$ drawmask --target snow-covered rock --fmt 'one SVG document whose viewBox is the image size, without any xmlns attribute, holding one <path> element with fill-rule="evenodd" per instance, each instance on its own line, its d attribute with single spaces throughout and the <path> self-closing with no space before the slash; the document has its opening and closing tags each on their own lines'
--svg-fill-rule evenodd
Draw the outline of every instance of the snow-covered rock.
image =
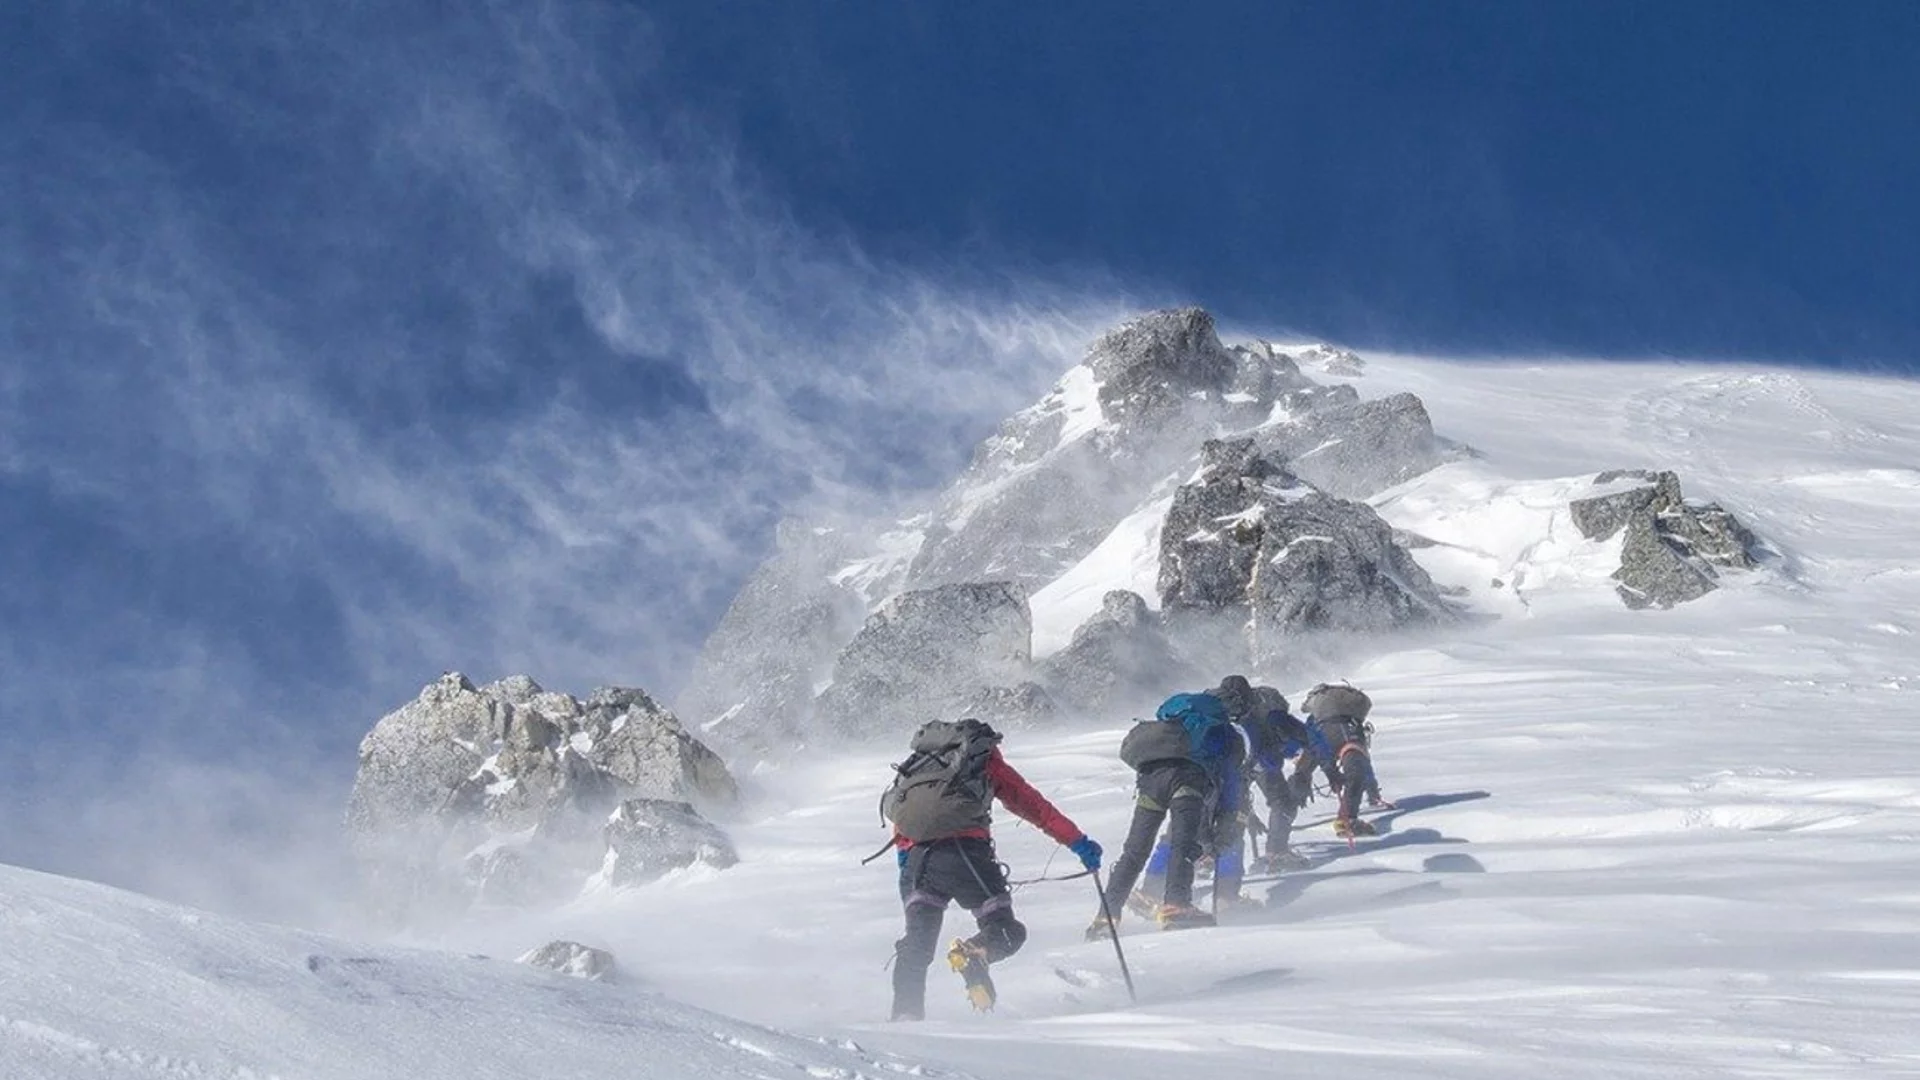
<svg viewBox="0 0 1920 1080">
<path fill-rule="evenodd" d="M 982 720 L 1002 731 L 1045 726 L 1058 719 L 1062 710 L 1044 687 L 1033 681 L 1024 681 L 1010 686 L 988 686 L 979 688 L 958 698 L 951 711 L 957 717 L 970 717 Z"/>
<path fill-rule="evenodd" d="M 676 703 L 676 711 L 719 744 L 759 755 L 795 740 L 805 731 L 816 687 L 828 677 L 835 655 L 859 629 L 867 614 L 867 604 L 858 590 L 834 575 L 858 553 L 857 543 L 842 530 L 790 521 L 778 528 L 775 552 L 747 580 L 704 645 Z"/>
<path fill-rule="evenodd" d="M 1084 556 L 1133 510 L 1157 477 L 1189 460 L 1201 440 L 1223 428 L 1239 429 L 1265 421 L 1282 395 L 1310 387 L 1291 359 L 1263 345 L 1230 350 L 1219 341 L 1211 315 L 1196 307 L 1146 313 L 1094 341 L 1083 363 L 1070 371 L 1043 401 L 1010 417 L 976 452 L 968 470 L 944 493 L 909 573 L 908 586 L 923 587 L 961 581 L 1011 579 L 1033 590 L 1046 583 Z"/>
<path fill-rule="evenodd" d="M 589 981 L 602 982 L 612 981 L 617 977 L 618 969 L 616 958 L 611 952 L 572 941 L 557 940 L 517 957 L 517 962 Z"/>
<path fill-rule="evenodd" d="M 380 720 L 362 742 L 359 769 L 346 812 L 348 832 L 375 903 L 394 916 L 469 903 L 520 905 L 557 899 L 577 890 L 606 857 L 605 822 L 623 800 L 638 797 L 691 801 L 710 807 L 725 807 L 737 797 L 736 784 L 722 761 L 641 690 L 618 688 L 597 689 L 586 701 L 542 690 L 530 677 L 516 676 L 479 689 L 460 673 L 448 673 L 425 688 L 416 700 Z"/>
<path fill-rule="evenodd" d="M 685 802 L 653 799 L 630 799 L 622 802 L 605 828 L 607 859 L 604 869 L 607 882 L 617 886 L 647 884 L 672 871 L 700 864 L 724 870 L 740 861 L 728 836 Z"/>
<path fill-rule="evenodd" d="M 1241 367 L 1240 360 L 1219 341 L 1212 316 L 1198 307 L 1190 307 L 1156 312 L 1131 320 L 1100 338 L 1090 349 L 1086 361 L 1099 385 L 1099 400 L 1104 416 L 1119 422 L 1160 417 L 1182 411 L 1195 395 L 1225 394 Z"/>
<path fill-rule="evenodd" d="M 1446 458 L 1422 401 L 1412 393 L 1399 393 L 1381 399 L 1332 403 L 1323 398 L 1296 419 L 1262 428 L 1256 437 L 1262 452 L 1286 463 L 1287 470 L 1324 491 L 1347 498 L 1363 498 L 1432 469 Z"/>
<path fill-rule="evenodd" d="M 1754 553 L 1759 541 L 1729 512 L 1716 504 L 1691 504 L 1683 498 L 1677 475 L 1671 471 L 1613 470 L 1595 476 L 1595 487 L 1616 489 L 1569 502 L 1573 523 L 1588 539 L 1605 540 L 1625 530 L 1619 569 L 1614 574 L 1620 599 L 1631 608 L 1669 607 L 1695 599 L 1717 588 L 1717 569 L 1750 569 L 1757 565 Z"/>
<path fill-rule="evenodd" d="M 1074 631 L 1071 643 L 1039 664 L 1039 679 L 1065 707 L 1086 716 L 1104 716 L 1115 710 L 1141 710 L 1166 694 L 1166 688 L 1176 684 L 1179 663 L 1158 617 L 1138 594 L 1125 590 L 1111 590 L 1104 595 L 1101 608 Z"/>
<path fill-rule="evenodd" d="M 955 718 L 992 688 L 1009 688 L 1027 681 L 1031 657 L 1031 617 L 1025 592 L 1016 582 L 961 583 L 903 593 L 884 603 L 842 652 L 834 668 L 833 681 L 815 703 L 815 713 L 824 727 L 844 737 L 911 728 L 927 718 Z"/>
<path fill-rule="evenodd" d="M 1251 438 L 1208 442 L 1201 476 L 1177 492 L 1162 532 L 1160 595 L 1169 618 L 1227 616 L 1247 632 L 1248 658 L 1257 664 L 1282 649 L 1284 639 L 1315 632 L 1354 634 L 1378 633 L 1451 618 L 1453 613 L 1425 571 L 1397 541 L 1391 528 L 1371 507 L 1314 490 L 1258 449 Z"/>
</svg>

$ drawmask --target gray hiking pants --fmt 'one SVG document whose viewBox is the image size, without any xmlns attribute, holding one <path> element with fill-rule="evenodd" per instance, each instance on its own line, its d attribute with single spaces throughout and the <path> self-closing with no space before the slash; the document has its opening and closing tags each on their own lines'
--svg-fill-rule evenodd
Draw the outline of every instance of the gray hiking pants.
<svg viewBox="0 0 1920 1080">
<path fill-rule="evenodd" d="M 937 954 L 946 906 L 954 901 L 974 916 L 979 930 L 968 940 L 983 948 L 989 964 L 1013 955 L 1028 937 L 1026 927 L 1013 916 L 1011 891 L 989 838 L 960 837 L 917 844 L 909 850 L 898 881 L 905 914 L 905 935 L 897 941 L 892 973 L 893 991 L 892 1015 L 896 1019 L 923 1018 L 928 969 Z"/>
<path fill-rule="evenodd" d="M 1163 823 L 1167 824 L 1171 851 L 1164 896 L 1165 903 L 1183 905 L 1191 904 L 1194 862 L 1202 852 L 1202 833 L 1207 830 L 1212 783 L 1206 771 L 1194 762 L 1174 759 L 1149 763 L 1138 771 L 1135 810 L 1122 852 L 1113 865 L 1106 892 L 1107 904 L 1117 915 L 1122 909 L 1149 858 Z"/>
<path fill-rule="evenodd" d="M 1285 851 L 1290 845 L 1291 831 L 1305 800 L 1302 792 L 1286 778 L 1283 764 L 1272 770 L 1258 769 L 1253 771 L 1254 780 L 1261 792 L 1267 808 L 1265 848 L 1268 852 Z"/>
</svg>

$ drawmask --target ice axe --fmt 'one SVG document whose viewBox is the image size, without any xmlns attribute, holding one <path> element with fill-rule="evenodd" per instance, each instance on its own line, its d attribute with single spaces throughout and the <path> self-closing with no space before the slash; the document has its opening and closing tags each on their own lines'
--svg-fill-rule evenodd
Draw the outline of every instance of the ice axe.
<svg viewBox="0 0 1920 1080">
<path fill-rule="evenodd" d="M 1105 888 L 1097 869 L 1092 872 L 1096 891 L 1099 897 L 1103 916 L 1106 921 L 1123 977 L 1129 994 L 1130 1002 L 1137 1004 L 1137 997 L 1133 981 L 1119 939 L 1119 930 L 1116 918 L 1106 895 Z"/>
</svg>

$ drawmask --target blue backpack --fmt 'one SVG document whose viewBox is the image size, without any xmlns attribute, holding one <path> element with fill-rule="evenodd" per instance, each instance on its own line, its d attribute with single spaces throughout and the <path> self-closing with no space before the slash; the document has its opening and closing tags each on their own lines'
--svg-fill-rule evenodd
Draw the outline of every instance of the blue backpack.
<svg viewBox="0 0 1920 1080">
<path fill-rule="evenodd" d="M 1184 693 L 1171 696 L 1156 711 L 1159 721 L 1179 724 L 1185 731 L 1188 743 L 1188 757 L 1204 765 L 1209 765 L 1229 753 L 1231 746 L 1239 738 L 1232 730 L 1225 705 L 1217 696 L 1205 693 Z"/>
</svg>

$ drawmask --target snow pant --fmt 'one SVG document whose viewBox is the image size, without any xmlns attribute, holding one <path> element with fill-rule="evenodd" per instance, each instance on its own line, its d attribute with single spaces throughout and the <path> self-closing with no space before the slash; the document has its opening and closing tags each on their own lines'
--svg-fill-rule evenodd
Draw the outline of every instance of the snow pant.
<svg viewBox="0 0 1920 1080">
<path fill-rule="evenodd" d="M 1216 810 L 1211 819 L 1208 845 L 1214 857 L 1214 896 L 1217 900 L 1234 900 L 1240 897 L 1242 884 L 1245 876 L 1245 839 L 1248 819 L 1248 810 L 1223 810 Z M 1243 791 L 1240 802 L 1243 808 L 1248 805 Z"/>
<path fill-rule="evenodd" d="M 1337 751 L 1337 762 L 1322 762 L 1311 756 L 1304 756 L 1294 775 L 1296 792 L 1311 793 L 1314 769 L 1323 771 L 1338 800 L 1337 817 L 1350 820 L 1358 814 L 1362 797 L 1380 798 L 1380 790 L 1368 752 L 1359 742 L 1348 742 Z"/>
<path fill-rule="evenodd" d="M 1283 852 L 1290 847 L 1291 831 L 1305 800 L 1301 791 L 1285 777 L 1283 765 L 1277 765 L 1273 770 L 1259 769 L 1254 771 L 1254 778 L 1267 805 L 1266 829 L 1267 833 L 1265 844 L 1269 853 Z"/>
<path fill-rule="evenodd" d="M 1149 763 L 1138 771 L 1135 810 L 1121 856 L 1113 864 L 1107 886 L 1107 903 L 1116 912 L 1120 911 L 1148 863 L 1163 823 L 1167 824 L 1169 854 L 1166 861 L 1163 900 L 1170 904 L 1187 905 L 1191 903 L 1194 860 L 1202 854 L 1202 833 L 1206 830 L 1212 782 L 1205 770 L 1194 762 L 1174 759 Z"/>
<path fill-rule="evenodd" d="M 898 881 L 905 914 L 905 935 L 895 943 L 892 1018 L 917 1019 L 924 1017 L 927 970 L 936 956 L 947 904 L 954 901 L 974 916 L 978 930 L 968 941 L 984 950 L 988 964 L 1015 954 L 1028 937 L 1026 927 L 1013 915 L 1011 891 L 990 839 L 975 837 L 959 837 L 916 844 L 909 850 Z"/>
<path fill-rule="evenodd" d="M 1231 899 L 1239 896 L 1246 869 L 1244 843 L 1248 818 L 1244 812 L 1218 811 L 1210 798 L 1203 818 L 1204 826 L 1201 831 L 1201 853 L 1212 856 L 1215 895 Z M 1153 849 L 1138 890 L 1156 899 L 1164 899 L 1169 868 L 1172 863 L 1172 842 L 1164 836 Z"/>
<path fill-rule="evenodd" d="M 1350 820 L 1358 816 L 1363 795 L 1379 798 L 1379 788 L 1374 776 L 1369 754 L 1360 743 L 1346 743 L 1338 752 L 1337 767 L 1327 769 L 1327 775 L 1338 797 L 1337 817 Z"/>
</svg>

